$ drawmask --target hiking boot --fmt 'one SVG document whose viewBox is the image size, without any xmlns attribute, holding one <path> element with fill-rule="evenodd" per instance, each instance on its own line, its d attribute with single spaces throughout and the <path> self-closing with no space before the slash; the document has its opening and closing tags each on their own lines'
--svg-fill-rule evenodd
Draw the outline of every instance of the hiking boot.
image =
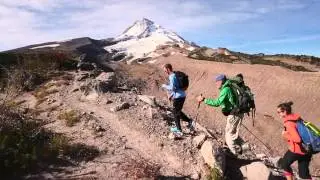
<svg viewBox="0 0 320 180">
<path fill-rule="evenodd" d="M 184 134 L 180 131 L 182 130 L 180 130 L 176 127 L 172 127 L 170 130 L 173 134 L 178 136 L 182 136 Z"/>
<path fill-rule="evenodd" d="M 192 120 L 188 123 L 187 127 L 187 129 L 188 127 L 191 132 L 194 131 L 195 131 L 195 122 Z"/>
<path fill-rule="evenodd" d="M 181 130 L 180 130 L 176 127 L 171 127 L 170 131 L 174 133 L 177 132 L 181 132 Z"/>
</svg>

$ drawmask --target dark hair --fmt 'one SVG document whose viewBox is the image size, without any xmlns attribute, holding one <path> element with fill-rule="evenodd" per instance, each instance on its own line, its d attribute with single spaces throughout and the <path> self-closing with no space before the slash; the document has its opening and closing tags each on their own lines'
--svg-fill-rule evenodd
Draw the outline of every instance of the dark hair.
<svg viewBox="0 0 320 180">
<path fill-rule="evenodd" d="M 235 76 L 237 77 L 241 77 L 239 78 L 243 79 L 243 75 L 240 73 Z"/>
<path fill-rule="evenodd" d="M 171 72 L 172 70 L 173 69 L 171 64 L 165 64 L 164 67 L 165 68 L 169 69 Z"/>
<path fill-rule="evenodd" d="M 290 101 L 288 102 L 282 103 L 277 106 L 277 107 L 281 109 L 281 111 L 286 111 L 288 115 L 289 114 L 292 114 L 292 107 L 291 107 L 293 104 L 294 103 Z"/>
</svg>

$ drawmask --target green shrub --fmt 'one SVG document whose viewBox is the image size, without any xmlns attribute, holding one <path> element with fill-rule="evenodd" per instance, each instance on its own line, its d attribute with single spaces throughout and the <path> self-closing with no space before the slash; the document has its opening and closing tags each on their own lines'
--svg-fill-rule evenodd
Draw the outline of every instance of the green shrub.
<svg viewBox="0 0 320 180">
<path fill-rule="evenodd" d="M 211 168 L 210 170 L 210 174 L 205 178 L 208 180 L 223 180 L 225 179 L 218 169 L 214 168 Z"/>
<path fill-rule="evenodd" d="M 60 115 L 59 113 L 58 119 L 63 120 L 65 120 L 67 126 L 70 127 L 71 127 L 76 123 L 80 121 L 80 117 L 76 111 L 72 110 L 68 111 L 66 111 L 61 113 Z"/>
<path fill-rule="evenodd" d="M 42 86 L 35 90 L 34 95 L 38 100 L 43 99 L 50 95 L 51 94 L 53 94 L 59 92 L 58 90 L 54 88 L 50 88 L 50 86 Z"/>
<path fill-rule="evenodd" d="M 1 105 L 0 108 L 0 170 L 1 178 L 8 179 L 17 179 L 27 174 L 37 173 L 38 171 L 50 170 L 51 165 L 58 167 L 70 162 L 70 160 L 79 162 L 83 161 L 90 160 L 100 154 L 97 148 L 91 146 L 87 146 L 83 144 L 70 144 L 70 140 L 63 135 L 54 133 L 46 130 L 41 127 L 41 124 L 27 117 L 22 116 L 21 113 L 7 106 Z"/>
</svg>

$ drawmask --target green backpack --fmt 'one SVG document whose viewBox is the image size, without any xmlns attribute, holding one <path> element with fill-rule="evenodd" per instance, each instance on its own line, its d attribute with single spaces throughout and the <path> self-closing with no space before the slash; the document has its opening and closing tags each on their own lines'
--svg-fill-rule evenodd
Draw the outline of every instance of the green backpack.
<svg viewBox="0 0 320 180">
<path fill-rule="evenodd" d="M 255 118 L 256 106 L 255 107 L 254 95 L 251 91 L 249 87 L 245 85 L 243 81 L 238 77 L 232 77 L 234 78 L 229 78 L 230 84 L 231 84 L 230 87 L 233 93 L 236 97 L 237 101 L 237 107 L 235 108 L 235 112 L 240 113 L 245 113 L 249 115 L 251 114 L 253 119 Z"/>
</svg>

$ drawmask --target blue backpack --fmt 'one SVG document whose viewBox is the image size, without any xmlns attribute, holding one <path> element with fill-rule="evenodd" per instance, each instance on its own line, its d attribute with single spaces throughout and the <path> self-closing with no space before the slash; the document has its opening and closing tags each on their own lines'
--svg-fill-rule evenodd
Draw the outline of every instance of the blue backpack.
<svg viewBox="0 0 320 180">
<path fill-rule="evenodd" d="M 320 138 L 319 134 L 316 130 L 318 129 L 316 128 L 315 130 L 315 125 L 314 125 L 309 122 L 308 122 L 301 119 L 297 121 L 296 122 L 297 126 L 297 130 L 302 140 L 302 145 L 307 151 L 308 152 L 316 153 L 320 152 Z"/>
</svg>

